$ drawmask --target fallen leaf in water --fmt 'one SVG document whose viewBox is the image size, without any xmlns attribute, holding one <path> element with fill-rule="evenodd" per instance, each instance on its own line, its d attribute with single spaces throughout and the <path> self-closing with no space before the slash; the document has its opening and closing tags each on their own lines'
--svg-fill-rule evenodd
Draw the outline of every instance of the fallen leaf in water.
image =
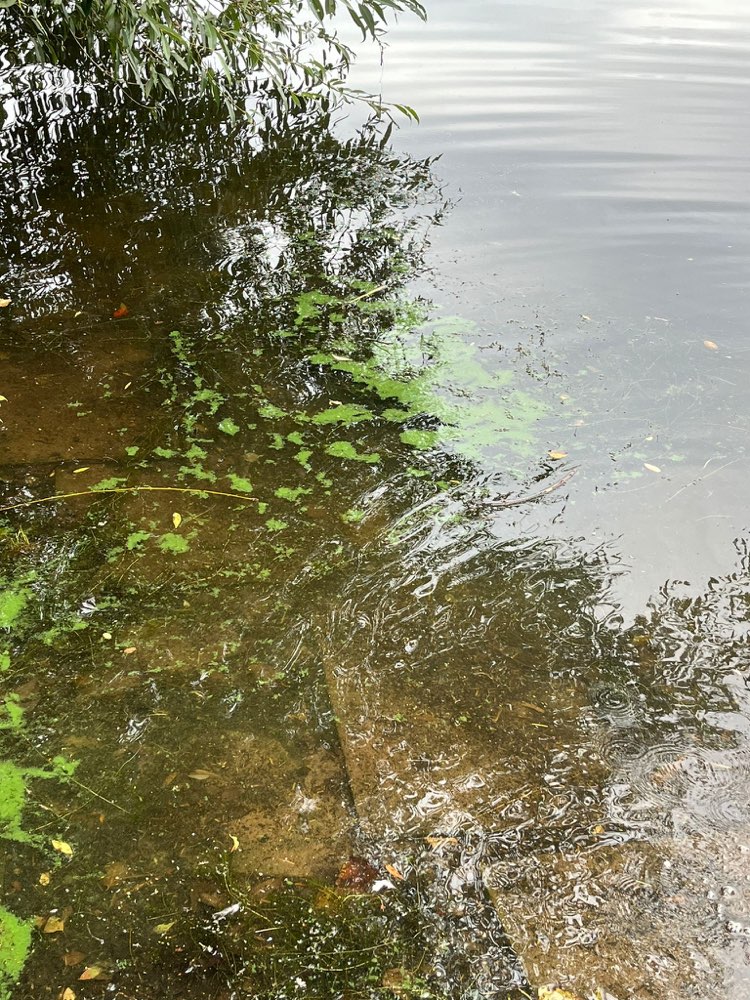
<svg viewBox="0 0 750 1000">
<path fill-rule="evenodd" d="M 91 468 L 89 467 L 80 467 L 73 470 L 73 474 L 79 474 L 83 472 L 87 471 Z"/>
<path fill-rule="evenodd" d="M 652 472 L 657 473 L 661 473 L 661 468 L 653 464 L 649 463 L 644 463 L 644 468 Z"/>
<path fill-rule="evenodd" d="M 589 315 L 585 314 L 581 314 L 581 319 L 582 319 L 591 323 L 592 319 Z"/>
<path fill-rule="evenodd" d="M 123 649 L 123 655 L 131 655 L 136 652 L 137 647 L 131 646 Z"/>
<path fill-rule="evenodd" d="M 163 923 L 156 925 L 153 929 L 153 933 L 161 935 L 166 934 L 174 925 L 175 921 L 171 921 L 167 923 Z"/>
<path fill-rule="evenodd" d="M 378 878 L 378 872 L 366 859 L 359 856 L 352 856 L 342 867 L 336 879 L 336 887 L 343 888 L 355 893 L 361 893 L 368 892 L 373 884 Z"/>
<path fill-rule="evenodd" d="M 397 880 L 404 880 L 404 875 L 394 866 L 387 863 L 384 867 L 391 876 Z"/>
<path fill-rule="evenodd" d="M 104 873 L 100 880 L 102 885 L 108 889 L 112 889 L 121 882 L 128 872 L 128 867 L 123 861 L 114 861 L 107 864 L 104 869 Z"/>
<path fill-rule="evenodd" d="M 189 778 L 201 781 L 208 780 L 217 777 L 214 773 L 204 769 L 197 769 L 187 775 Z"/>
<path fill-rule="evenodd" d="M 703 345 L 706 349 L 713 350 L 718 350 L 718 345 L 714 342 L 710 340 L 704 340 Z"/>
<path fill-rule="evenodd" d="M 554 987 L 543 986 L 538 988 L 538 1000 L 580 1000 L 579 996 L 569 991 Z"/>
<path fill-rule="evenodd" d="M 50 874 L 47 872 L 45 872 L 40 874 L 38 881 L 40 885 L 45 886 L 49 885 L 50 881 Z"/>
<path fill-rule="evenodd" d="M 172 515 L 172 522 L 174 527 L 179 528 L 182 522 L 182 517 L 180 513 L 174 512 Z"/>
<path fill-rule="evenodd" d="M 598 823 L 593 829 L 593 833 L 597 836 L 601 836 L 606 832 L 603 826 Z"/>
<path fill-rule="evenodd" d="M 7 298 L 0 298 L 0 308 L 4 308 L 8 307 L 11 303 L 12 300 Z"/>
<path fill-rule="evenodd" d="M 524 701 L 520 701 L 518 704 L 519 706 L 533 711 L 540 714 L 545 715 L 545 710 L 541 707 L 532 703 Z"/>
<path fill-rule="evenodd" d="M 230 838 L 232 843 L 230 850 L 230 854 L 236 852 L 240 847 L 240 843 L 238 838 L 234 835 L 230 834 Z"/>
<path fill-rule="evenodd" d="M 76 1000 L 76 995 L 74 991 L 69 987 L 65 987 L 59 994 L 59 1000 Z"/>
<path fill-rule="evenodd" d="M 44 934 L 50 934 L 64 931 L 65 921 L 63 918 L 55 915 L 50 915 L 45 922 L 44 926 L 42 929 Z"/>
<path fill-rule="evenodd" d="M 447 837 L 431 836 L 426 836 L 424 839 L 426 843 L 434 849 L 447 845 L 451 846 L 459 844 L 457 838 L 451 836 Z"/>
<path fill-rule="evenodd" d="M 79 977 L 79 981 L 98 980 L 107 980 L 109 977 L 103 968 L 93 964 L 92 966 L 86 967 L 83 972 Z"/>
<path fill-rule="evenodd" d="M 560 460 L 567 457 L 568 453 L 563 451 L 550 450 L 548 453 L 548 458 L 555 460 Z"/>
<path fill-rule="evenodd" d="M 55 851 L 69 857 L 73 855 L 73 848 L 67 842 L 60 840 L 55 840 L 51 840 L 51 845 Z"/>
<path fill-rule="evenodd" d="M 177 776 L 177 772 L 172 771 L 165 778 L 163 782 L 163 787 L 168 787 L 173 784 Z"/>
<path fill-rule="evenodd" d="M 85 957 L 84 953 L 80 951 L 73 951 L 66 953 L 63 957 L 63 961 L 66 967 L 68 967 L 80 964 L 84 961 Z"/>
<path fill-rule="evenodd" d="M 129 314 L 129 309 L 127 305 L 122 302 L 119 307 L 115 309 L 112 315 L 114 319 L 126 318 Z"/>
</svg>

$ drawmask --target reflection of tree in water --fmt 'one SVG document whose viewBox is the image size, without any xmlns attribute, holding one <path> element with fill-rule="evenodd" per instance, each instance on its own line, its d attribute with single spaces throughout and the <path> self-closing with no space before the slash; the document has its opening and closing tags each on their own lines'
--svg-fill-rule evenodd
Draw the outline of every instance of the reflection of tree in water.
<svg viewBox="0 0 750 1000">
<path fill-rule="evenodd" d="M 1 279 L 17 298 L 23 297 L 34 316 L 46 309 L 93 309 L 108 317 L 123 297 L 143 316 L 196 320 L 207 303 L 223 317 L 323 282 L 326 274 L 339 273 L 364 280 L 393 281 L 393 255 L 416 251 L 417 241 L 404 211 L 431 194 L 430 166 L 393 153 L 382 141 L 382 130 L 369 125 L 347 138 L 334 135 L 328 114 L 315 112 L 268 116 L 261 128 L 230 126 L 207 108 L 192 107 L 190 117 L 174 113 L 158 120 L 131 106 L 85 108 L 85 94 L 73 108 L 54 110 L 55 97 L 41 93 L 29 100 L 30 106 L 0 133 L 0 162 L 13 183 L 3 221 L 2 246 L 8 269 Z"/>
</svg>

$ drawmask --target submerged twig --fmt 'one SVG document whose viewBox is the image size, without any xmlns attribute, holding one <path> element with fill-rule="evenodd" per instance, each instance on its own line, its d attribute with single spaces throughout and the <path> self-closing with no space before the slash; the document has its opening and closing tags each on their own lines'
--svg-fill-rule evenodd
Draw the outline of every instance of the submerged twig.
<svg viewBox="0 0 750 1000">
<path fill-rule="evenodd" d="M 225 497 L 246 502 L 257 501 L 257 498 L 241 494 L 194 487 L 154 486 L 144 485 L 142 486 L 116 487 L 97 489 L 90 489 L 76 492 L 64 493 L 15 503 L 0 507 L 0 512 L 23 508 L 34 505 L 85 496 L 94 496 L 107 493 L 158 492 L 172 492 L 195 495 L 209 495 Z"/>
<path fill-rule="evenodd" d="M 526 503 L 533 502 L 542 498 L 565 485 L 575 474 L 578 470 L 577 466 L 570 470 L 559 480 L 538 493 L 529 496 L 513 499 L 508 499 L 489 501 L 485 501 L 485 505 L 498 508 L 504 508 L 522 505 Z"/>
</svg>

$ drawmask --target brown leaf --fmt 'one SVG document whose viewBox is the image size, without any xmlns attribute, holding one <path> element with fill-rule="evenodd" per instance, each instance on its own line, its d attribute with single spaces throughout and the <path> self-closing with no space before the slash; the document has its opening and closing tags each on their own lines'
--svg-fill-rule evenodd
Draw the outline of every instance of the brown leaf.
<svg viewBox="0 0 750 1000">
<path fill-rule="evenodd" d="M 67 953 L 63 957 L 63 961 L 66 967 L 68 967 L 80 964 L 85 960 L 85 953 L 78 951 L 72 951 Z"/>
<path fill-rule="evenodd" d="M 42 930 L 44 934 L 50 934 L 64 931 L 65 923 L 64 919 L 55 915 L 50 915 L 47 919 Z"/>
<path fill-rule="evenodd" d="M 104 874 L 100 881 L 104 888 L 111 889 L 120 883 L 128 872 L 128 867 L 123 861 L 114 861 L 107 864 L 104 869 Z"/>
<path fill-rule="evenodd" d="M 718 350 L 718 345 L 714 342 L 710 340 L 704 340 L 703 345 L 706 349 L 713 350 Z"/>
<path fill-rule="evenodd" d="M 378 878 L 378 872 L 367 860 L 359 856 L 352 856 L 342 867 L 336 880 L 337 888 L 343 888 L 355 893 L 362 893 L 367 892 Z"/>
<path fill-rule="evenodd" d="M 394 866 L 390 864 L 385 864 L 385 869 L 391 876 L 397 880 L 404 880 L 404 875 Z"/>
<path fill-rule="evenodd" d="M 207 770 L 199 768 L 190 773 L 188 777 L 195 780 L 202 781 L 212 779 L 217 777 L 217 775 Z"/>
<path fill-rule="evenodd" d="M 447 837 L 433 836 L 428 836 L 424 838 L 426 843 L 435 849 L 447 845 L 453 846 L 458 844 L 457 838 L 451 836 Z"/>
<path fill-rule="evenodd" d="M 126 655 L 130 655 L 136 652 L 137 647 L 133 646 L 130 646 L 123 649 L 123 654 Z"/>
</svg>

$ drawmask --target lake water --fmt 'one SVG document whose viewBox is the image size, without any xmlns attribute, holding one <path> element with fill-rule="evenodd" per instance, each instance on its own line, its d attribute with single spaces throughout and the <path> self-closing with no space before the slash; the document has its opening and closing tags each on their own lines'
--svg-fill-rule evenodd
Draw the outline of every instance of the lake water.
<svg viewBox="0 0 750 1000">
<path fill-rule="evenodd" d="M 528 997 L 557 984 L 574 996 L 628 1000 L 743 997 L 750 985 L 750 762 L 748 484 L 750 353 L 747 343 L 750 12 L 737 3 L 449 3 L 431 0 L 427 24 L 405 18 L 388 32 L 385 58 L 364 46 L 352 82 L 415 107 L 422 118 L 382 143 L 378 132 L 309 112 L 243 133 L 200 107 L 159 120 L 114 102 L 98 109 L 48 75 L 2 78 L 7 116 L 0 143 L 8 203 L 0 228 L 1 367 L 0 824 L 4 845 L 0 929 L 17 957 L 0 961 L 0 997 L 71 996 L 238 998 Z"/>
</svg>

